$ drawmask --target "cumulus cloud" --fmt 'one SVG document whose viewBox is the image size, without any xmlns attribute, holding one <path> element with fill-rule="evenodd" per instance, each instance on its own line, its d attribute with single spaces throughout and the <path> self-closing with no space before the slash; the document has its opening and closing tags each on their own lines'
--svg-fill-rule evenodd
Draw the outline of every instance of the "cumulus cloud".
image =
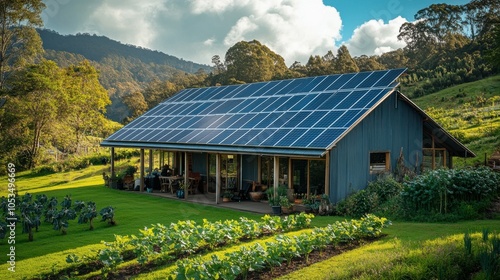
<svg viewBox="0 0 500 280">
<path fill-rule="evenodd" d="M 383 20 L 371 20 L 356 28 L 352 36 L 345 44 L 349 50 L 350 54 L 354 56 L 367 55 L 379 55 L 386 52 L 392 51 L 405 46 L 404 41 L 399 41 L 397 37 L 400 28 L 403 23 L 408 21 L 400 16 L 396 17 L 385 24 Z"/>
<path fill-rule="evenodd" d="M 342 23 L 339 13 L 335 8 L 326 5 L 320 0 L 221 0 L 214 1 L 200 0 L 155 0 L 147 1 L 125 0 L 89 0 L 85 1 L 67 0 L 44 0 L 49 8 L 44 14 L 44 21 L 47 28 L 66 34 L 85 32 L 103 35 L 122 42 L 146 47 L 200 63 L 210 64 L 212 56 L 217 54 L 223 57 L 229 47 L 242 40 L 257 40 L 285 58 L 285 62 L 289 65 L 295 61 L 306 62 L 309 56 L 317 54 L 322 55 L 335 48 L 335 43 L 342 39 L 340 33 Z"/>
</svg>

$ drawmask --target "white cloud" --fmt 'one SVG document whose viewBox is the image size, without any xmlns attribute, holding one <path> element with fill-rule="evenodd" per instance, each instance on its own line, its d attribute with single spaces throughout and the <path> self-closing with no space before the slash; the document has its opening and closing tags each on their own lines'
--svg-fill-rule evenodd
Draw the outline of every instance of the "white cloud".
<svg viewBox="0 0 500 280">
<path fill-rule="evenodd" d="M 403 48 L 405 45 L 404 41 L 399 41 L 397 38 L 401 25 L 408 21 L 400 16 L 396 18 L 391 20 L 387 24 L 382 21 L 384 20 L 371 20 L 356 28 L 351 38 L 345 43 L 349 51 L 352 56 L 369 55 L 379 55 L 383 53 L 395 50 L 399 48 Z"/>
<path fill-rule="evenodd" d="M 57 7 L 57 12 L 53 12 L 44 19 L 47 28 L 74 34 L 80 32 L 97 33 L 125 43 L 138 45 L 163 52 L 200 63 L 211 64 L 211 57 L 217 54 L 223 57 L 229 47 L 242 40 L 257 40 L 285 58 L 285 62 L 289 65 L 296 61 L 305 63 L 310 55 L 324 55 L 327 51 L 335 48 L 335 42 L 341 39 L 340 33 L 342 22 L 339 14 L 335 8 L 323 4 L 322 0 L 219 0 L 215 1 L 201 0 L 157 0 L 147 1 L 125 0 L 109 0 L 105 1 L 89 0 L 92 5 L 81 10 L 81 1 L 70 1 Z M 65 28 L 63 18 L 78 19 Z"/>
<path fill-rule="evenodd" d="M 89 20 L 85 24 L 86 28 L 89 32 L 107 35 L 111 37 L 111 34 L 119 34 L 119 37 L 113 38 L 122 42 L 136 45 L 145 46 L 149 45 L 155 38 L 155 33 L 152 29 L 150 20 L 146 15 L 149 13 L 153 12 L 155 7 L 139 5 L 129 2 L 129 5 L 124 5 L 118 6 L 112 1 L 103 2 L 103 4 L 89 16 Z"/>
</svg>

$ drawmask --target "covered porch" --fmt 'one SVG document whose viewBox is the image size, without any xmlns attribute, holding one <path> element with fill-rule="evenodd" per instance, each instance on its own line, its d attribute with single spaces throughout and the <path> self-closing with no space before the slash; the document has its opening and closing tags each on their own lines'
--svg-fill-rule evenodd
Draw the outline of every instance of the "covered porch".
<svg viewBox="0 0 500 280">
<path fill-rule="evenodd" d="M 165 166 L 169 166 L 172 171 L 171 175 L 176 176 L 185 182 L 192 182 L 195 176 L 199 178 L 196 182 L 192 192 L 184 191 L 185 201 L 215 204 L 228 204 L 222 202 L 224 196 L 229 192 L 235 195 L 243 193 L 247 194 L 252 191 L 255 185 L 261 186 L 264 190 L 271 187 L 284 186 L 289 190 L 289 194 L 304 197 L 311 195 L 329 194 L 329 167 L 328 153 L 313 155 L 284 154 L 274 155 L 259 153 L 249 153 L 206 151 L 178 151 L 155 148 L 146 149 L 140 148 L 140 159 L 136 179 L 139 192 L 146 192 L 146 182 Z M 167 197 L 175 197 L 175 190 L 168 189 L 163 192 L 157 187 L 152 194 Z M 115 149 L 120 147 L 111 146 L 111 176 L 115 176 Z M 266 203 L 262 203 L 268 212 L 271 208 Z"/>
</svg>

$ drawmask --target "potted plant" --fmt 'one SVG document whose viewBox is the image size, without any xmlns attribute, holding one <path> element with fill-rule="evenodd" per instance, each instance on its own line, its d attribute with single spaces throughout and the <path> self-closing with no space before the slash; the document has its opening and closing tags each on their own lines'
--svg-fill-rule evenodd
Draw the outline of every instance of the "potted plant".
<svg viewBox="0 0 500 280">
<path fill-rule="evenodd" d="M 285 214 L 289 214 L 293 212 L 293 206 L 290 201 L 288 197 L 286 196 L 280 196 L 279 202 L 281 207 L 281 211 Z"/>
<path fill-rule="evenodd" d="M 318 213 L 320 215 L 331 215 L 333 212 L 333 205 L 330 201 L 329 196 L 325 194 L 324 193 L 321 197 L 321 201 L 319 206 Z"/>
<path fill-rule="evenodd" d="M 264 194 L 263 190 L 263 186 L 261 183 L 253 182 L 252 183 L 252 189 L 249 193 L 250 199 L 253 201 L 259 202 L 262 198 Z"/>
<path fill-rule="evenodd" d="M 223 202 L 230 202 L 233 196 L 233 193 L 229 191 L 225 191 L 223 194 Z"/>
<path fill-rule="evenodd" d="M 182 182 L 179 182 L 179 184 L 178 188 L 176 192 L 176 196 L 179 198 L 184 198 L 185 196 L 185 191 L 187 186 L 186 185 L 184 181 L 180 181 Z"/>
<path fill-rule="evenodd" d="M 318 213 L 320 202 L 316 200 L 316 196 L 307 196 L 303 201 L 303 203 L 305 207 L 306 212 L 311 213 Z"/>
<path fill-rule="evenodd" d="M 109 187 L 113 188 L 111 189 L 116 189 L 118 188 L 118 184 L 119 178 L 116 174 L 117 173 L 113 174 L 111 174 L 113 175 L 109 177 Z"/>
<path fill-rule="evenodd" d="M 300 193 L 295 193 L 294 196 L 294 203 L 297 204 L 302 204 L 304 196 L 304 194 Z"/>
<path fill-rule="evenodd" d="M 268 198 L 268 201 L 273 210 L 273 214 L 277 215 L 281 214 L 281 207 L 280 202 L 281 196 L 285 196 L 286 198 L 287 191 L 285 187 L 278 187 L 275 194 L 274 186 L 266 190 L 266 194 Z"/>
</svg>

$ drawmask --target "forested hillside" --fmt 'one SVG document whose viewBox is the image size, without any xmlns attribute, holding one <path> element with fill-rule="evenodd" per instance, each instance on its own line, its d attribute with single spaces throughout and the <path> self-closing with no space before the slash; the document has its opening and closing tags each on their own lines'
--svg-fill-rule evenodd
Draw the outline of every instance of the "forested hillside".
<svg viewBox="0 0 500 280">
<path fill-rule="evenodd" d="M 201 69 L 207 71 L 211 71 L 209 66 L 185 60 L 161 52 L 122 43 L 108 38 L 104 36 L 100 36 L 88 34 L 62 35 L 50 30 L 44 29 L 37 29 L 38 32 L 43 42 L 44 49 L 49 50 L 62 51 L 81 55 L 87 59 L 99 62 L 108 57 L 117 57 L 134 58 L 145 64 L 167 65 L 173 68 L 190 73 L 194 73 Z"/>
<path fill-rule="evenodd" d="M 80 62 L 86 59 L 90 61 L 100 73 L 99 80 L 108 92 L 111 102 L 107 111 L 107 117 L 115 121 L 122 122 L 130 115 L 128 108 L 124 103 L 124 99 L 138 91 L 144 90 L 149 83 L 158 80 L 171 80 L 174 76 L 201 71 L 210 71 L 210 67 L 181 59 L 160 52 L 120 43 L 106 37 L 87 34 L 68 35 L 64 36 L 52 31 L 44 29 L 37 29 L 38 33 L 42 39 L 45 58 L 54 61 L 61 67 L 67 67 Z"/>
</svg>

